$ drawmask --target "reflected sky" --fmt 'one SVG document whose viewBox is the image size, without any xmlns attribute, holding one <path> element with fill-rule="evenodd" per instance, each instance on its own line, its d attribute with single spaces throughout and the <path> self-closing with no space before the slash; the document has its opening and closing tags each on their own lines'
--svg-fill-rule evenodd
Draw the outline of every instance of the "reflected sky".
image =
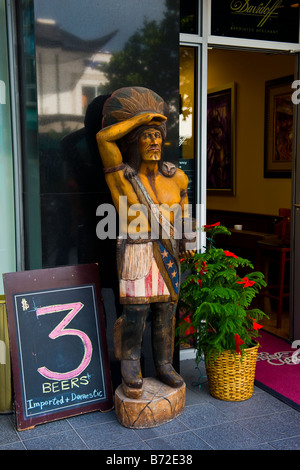
<svg viewBox="0 0 300 470">
<path fill-rule="evenodd" d="M 28 129 L 26 136 L 26 155 L 24 159 L 26 223 L 26 251 L 28 255 L 27 265 L 30 269 L 101 261 L 102 270 L 105 266 L 105 281 L 110 288 L 114 263 L 111 259 L 111 247 L 99 241 L 95 235 L 95 214 L 99 204 L 110 202 L 110 194 L 106 186 L 98 152 L 93 138 L 88 148 L 84 129 L 84 119 L 87 106 L 97 95 L 110 93 L 121 86 L 135 86 L 140 83 L 154 90 L 168 101 L 171 110 L 168 131 L 168 144 L 165 149 L 165 159 L 174 162 L 178 160 L 178 66 L 179 2 L 172 0 L 170 11 L 165 5 L 167 0 L 32 0 L 36 23 L 34 28 L 29 23 L 32 18 L 27 12 L 25 2 L 23 11 L 24 45 L 26 49 L 26 62 L 24 59 L 24 91 Z M 125 47 L 125 43 L 138 31 L 141 37 L 133 47 Z M 100 127 L 101 117 L 97 108 L 92 117 L 96 128 Z M 144 21 L 157 23 L 157 27 L 144 31 Z M 32 126 L 33 108 L 36 104 L 37 99 L 37 118 Z M 116 34 L 106 42 L 106 36 L 117 30 Z M 37 213 L 42 220 L 37 227 Z M 113 54 L 124 50 L 125 61 L 122 54 Z M 28 44 L 35 45 L 30 50 Z M 93 42 L 94 38 L 103 40 Z M 40 243 L 40 250 L 35 247 Z"/>
<path fill-rule="evenodd" d="M 152 2 L 148 0 L 82 0 L 79 2 L 72 0 L 39 0 L 35 2 L 35 18 L 53 20 L 63 29 L 83 39 L 91 39 L 103 36 L 117 29 L 119 30 L 116 36 L 108 42 L 104 49 L 113 52 L 122 49 L 126 40 L 138 29 L 142 27 L 145 17 L 148 21 L 155 20 L 160 21 L 165 11 L 165 2 L 162 0 L 159 2 Z"/>
</svg>

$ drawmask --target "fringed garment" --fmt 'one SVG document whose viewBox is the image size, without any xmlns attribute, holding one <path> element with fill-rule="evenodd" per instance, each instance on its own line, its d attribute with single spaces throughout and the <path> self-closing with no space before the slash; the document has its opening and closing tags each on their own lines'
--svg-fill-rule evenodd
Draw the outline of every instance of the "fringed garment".
<svg viewBox="0 0 300 470">
<path fill-rule="evenodd" d="M 178 254 L 178 240 L 175 239 L 175 229 L 165 217 L 161 213 L 158 206 L 154 204 L 139 178 L 136 174 L 132 173 L 129 179 L 137 195 L 140 202 L 147 208 L 149 222 L 153 216 L 159 225 L 161 235 L 159 239 L 152 240 L 148 238 L 133 239 L 128 237 L 118 237 L 117 255 L 120 295 L 120 304 L 140 304 L 156 302 L 177 302 L 180 282 L 180 266 Z"/>
</svg>

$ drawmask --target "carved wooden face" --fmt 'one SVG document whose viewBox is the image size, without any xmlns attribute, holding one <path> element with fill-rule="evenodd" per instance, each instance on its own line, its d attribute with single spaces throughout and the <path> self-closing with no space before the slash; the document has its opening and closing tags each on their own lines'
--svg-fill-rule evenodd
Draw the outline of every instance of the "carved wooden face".
<svg viewBox="0 0 300 470">
<path fill-rule="evenodd" d="M 161 133 L 159 130 L 150 127 L 142 132 L 142 133 L 139 137 L 138 142 L 138 146 L 139 150 L 142 160 L 147 161 L 158 161 L 161 159 L 162 143 L 163 141 Z"/>
</svg>

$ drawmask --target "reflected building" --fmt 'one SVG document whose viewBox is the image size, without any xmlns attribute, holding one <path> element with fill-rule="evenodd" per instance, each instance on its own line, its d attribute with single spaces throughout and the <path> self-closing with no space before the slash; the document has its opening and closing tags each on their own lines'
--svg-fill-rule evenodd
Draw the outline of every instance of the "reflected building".
<svg viewBox="0 0 300 470">
<path fill-rule="evenodd" d="M 110 200 L 102 171 L 98 154 L 91 154 L 87 145 L 84 126 L 84 120 L 88 104 L 98 95 L 99 86 L 107 81 L 101 69 L 101 64 L 109 62 L 112 54 L 105 50 L 105 46 L 115 35 L 117 31 L 93 40 L 84 40 L 60 28 L 54 20 L 38 18 L 35 23 L 35 43 L 38 127 L 38 137 L 40 189 L 42 248 L 42 266 L 47 267 L 97 261 L 101 258 L 102 246 L 95 236 L 96 219 L 95 215 L 97 206 Z M 99 115 L 99 126 L 102 119 Z"/>
<path fill-rule="evenodd" d="M 63 133 L 79 129 L 82 125 L 87 106 L 98 94 L 99 85 L 106 83 L 107 79 L 101 71 L 101 64 L 109 62 L 112 54 L 105 50 L 105 45 L 116 35 L 117 31 L 93 40 L 84 40 L 60 28 L 54 20 L 37 18 L 35 26 L 36 44 L 36 62 L 39 129 L 41 133 L 52 131 Z"/>
</svg>

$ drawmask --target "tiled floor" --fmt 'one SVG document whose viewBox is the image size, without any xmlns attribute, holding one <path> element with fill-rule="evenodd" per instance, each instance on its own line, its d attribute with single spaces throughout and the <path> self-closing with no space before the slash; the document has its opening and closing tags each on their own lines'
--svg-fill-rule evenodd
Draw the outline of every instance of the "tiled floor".
<svg viewBox="0 0 300 470">
<path fill-rule="evenodd" d="M 215 399 L 209 395 L 207 384 L 202 376 L 200 388 L 197 383 L 201 375 L 193 360 L 183 360 L 181 364 L 181 373 L 187 384 L 186 404 L 184 413 L 169 423 L 155 428 L 137 430 L 127 429 L 119 424 L 113 411 L 105 413 L 96 412 L 37 426 L 32 430 L 17 432 L 11 415 L 0 415 L 0 450 L 97 450 L 101 449 L 120 450 L 235 450 L 239 449 L 260 450 L 300 450 L 300 413 L 272 396 L 256 387 L 251 398 L 243 402 L 227 402 Z"/>
</svg>

